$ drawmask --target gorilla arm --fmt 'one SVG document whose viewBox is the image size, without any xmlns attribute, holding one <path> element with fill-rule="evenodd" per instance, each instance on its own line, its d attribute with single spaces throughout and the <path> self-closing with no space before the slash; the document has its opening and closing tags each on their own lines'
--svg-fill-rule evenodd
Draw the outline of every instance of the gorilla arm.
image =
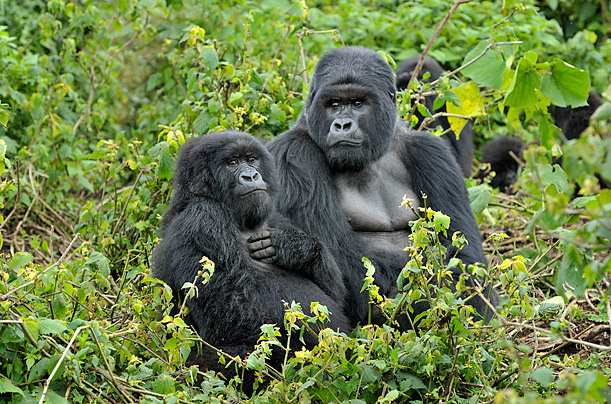
<svg viewBox="0 0 611 404">
<path fill-rule="evenodd" d="M 404 149 L 400 152 L 406 167 L 409 172 L 412 189 L 420 196 L 421 191 L 427 196 L 426 206 L 434 210 L 440 211 L 451 219 L 447 238 L 440 234 L 443 245 L 448 249 L 448 256 L 456 256 L 468 265 L 478 262 L 483 264 L 487 263 L 482 247 L 479 229 L 471 209 L 467 191 L 459 166 L 443 140 L 429 133 L 408 131 L 402 143 Z M 459 230 L 469 242 L 456 255 L 456 248 L 451 245 L 451 235 Z"/>
<path fill-rule="evenodd" d="M 261 229 L 248 239 L 252 258 L 268 263 L 272 262 L 278 266 L 288 271 L 292 271 L 313 281 L 324 291 L 337 301 L 344 301 L 346 292 L 341 273 L 332 255 L 323 244 L 310 234 L 295 227 L 284 217 L 276 212 L 270 219 L 270 228 Z"/>
<path fill-rule="evenodd" d="M 479 228 L 471 210 L 467 191 L 458 165 L 451 155 L 442 139 L 428 133 L 420 132 L 409 132 L 406 137 L 402 154 L 406 166 L 410 172 L 413 189 L 420 191 L 427 195 L 427 206 L 432 209 L 441 212 L 450 217 L 450 226 L 447 233 L 449 237 L 439 234 L 441 242 L 447 249 L 447 257 L 457 256 L 466 265 L 477 263 L 488 265 L 483 252 Z M 487 305 L 477 295 L 468 301 L 487 322 L 492 318 L 492 314 Z M 468 244 L 458 251 L 456 247 L 452 246 L 451 237 L 456 231 L 460 231 L 467 238 Z M 498 294 L 490 285 L 483 293 L 487 296 L 493 305 L 498 305 L 499 299 Z M 460 275 L 459 269 L 455 268 L 452 272 L 454 273 L 453 282 L 457 282 Z M 418 312 L 427 308 L 423 306 L 414 308 Z M 481 283 L 482 279 L 472 278 L 477 280 Z"/>
</svg>

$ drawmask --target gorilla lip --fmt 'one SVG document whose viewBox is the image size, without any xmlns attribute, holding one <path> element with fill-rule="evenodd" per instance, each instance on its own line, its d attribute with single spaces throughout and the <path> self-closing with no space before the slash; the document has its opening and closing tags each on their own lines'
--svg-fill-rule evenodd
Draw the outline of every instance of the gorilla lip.
<svg viewBox="0 0 611 404">
<path fill-rule="evenodd" d="M 244 193 L 239 196 L 244 197 L 250 195 L 254 193 L 261 192 L 267 192 L 267 190 L 263 188 L 258 188 L 251 190 Z"/>
<path fill-rule="evenodd" d="M 329 142 L 328 146 L 332 147 L 337 146 L 344 146 L 357 147 L 361 146 L 363 142 L 362 141 L 346 140 L 339 140 L 341 141 L 333 142 Z"/>
</svg>

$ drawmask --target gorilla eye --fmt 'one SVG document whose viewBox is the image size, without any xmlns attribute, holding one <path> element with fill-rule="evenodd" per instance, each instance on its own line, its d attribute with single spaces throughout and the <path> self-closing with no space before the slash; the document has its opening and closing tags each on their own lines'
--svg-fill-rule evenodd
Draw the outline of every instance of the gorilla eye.
<svg viewBox="0 0 611 404">
<path fill-rule="evenodd" d="M 248 163 L 251 163 L 255 162 L 255 158 L 253 157 L 248 157 L 247 160 Z"/>
<path fill-rule="evenodd" d="M 355 99 L 357 100 L 353 100 L 352 103 L 354 107 L 358 108 L 362 106 L 363 106 L 364 103 L 363 100 L 359 99 Z"/>
<path fill-rule="evenodd" d="M 230 166 L 236 166 L 238 164 L 237 160 L 232 160 L 230 161 L 229 161 L 227 165 Z"/>
<path fill-rule="evenodd" d="M 335 109 L 340 107 L 340 100 L 336 99 L 332 99 L 330 102 L 330 107 Z"/>
</svg>

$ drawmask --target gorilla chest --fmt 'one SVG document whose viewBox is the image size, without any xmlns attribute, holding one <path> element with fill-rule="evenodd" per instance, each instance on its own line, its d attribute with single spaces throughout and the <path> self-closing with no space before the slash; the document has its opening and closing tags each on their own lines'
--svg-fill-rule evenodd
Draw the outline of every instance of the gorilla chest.
<svg viewBox="0 0 611 404">
<path fill-rule="evenodd" d="M 414 207 L 419 207 L 419 200 L 415 192 L 410 188 L 409 173 L 395 151 L 390 151 L 362 171 L 356 173 L 352 172 L 337 174 L 334 179 L 337 188 L 341 206 L 353 230 L 360 232 L 371 232 L 370 236 L 375 238 L 375 232 L 388 239 L 393 237 L 391 233 L 409 234 L 409 221 L 416 219 L 413 212 L 407 207 L 399 207 L 405 195 L 413 201 Z"/>
</svg>

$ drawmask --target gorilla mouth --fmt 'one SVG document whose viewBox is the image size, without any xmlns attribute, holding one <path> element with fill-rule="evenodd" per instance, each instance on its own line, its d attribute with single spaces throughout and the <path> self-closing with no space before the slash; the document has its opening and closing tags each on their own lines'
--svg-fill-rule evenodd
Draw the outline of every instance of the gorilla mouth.
<svg viewBox="0 0 611 404">
<path fill-rule="evenodd" d="M 244 193 L 243 193 L 239 196 L 243 197 L 247 197 L 246 196 L 261 192 L 267 193 L 267 190 L 263 188 L 254 188 L 256 189 L 249 190 Z"/>
<path fill-rule="evenodd" d="M 339 146 L 360 147 L 364 141 L 360 140 L 355 140 L 343 139 L 328 145 L 331 147 Z"/>
</svg>

